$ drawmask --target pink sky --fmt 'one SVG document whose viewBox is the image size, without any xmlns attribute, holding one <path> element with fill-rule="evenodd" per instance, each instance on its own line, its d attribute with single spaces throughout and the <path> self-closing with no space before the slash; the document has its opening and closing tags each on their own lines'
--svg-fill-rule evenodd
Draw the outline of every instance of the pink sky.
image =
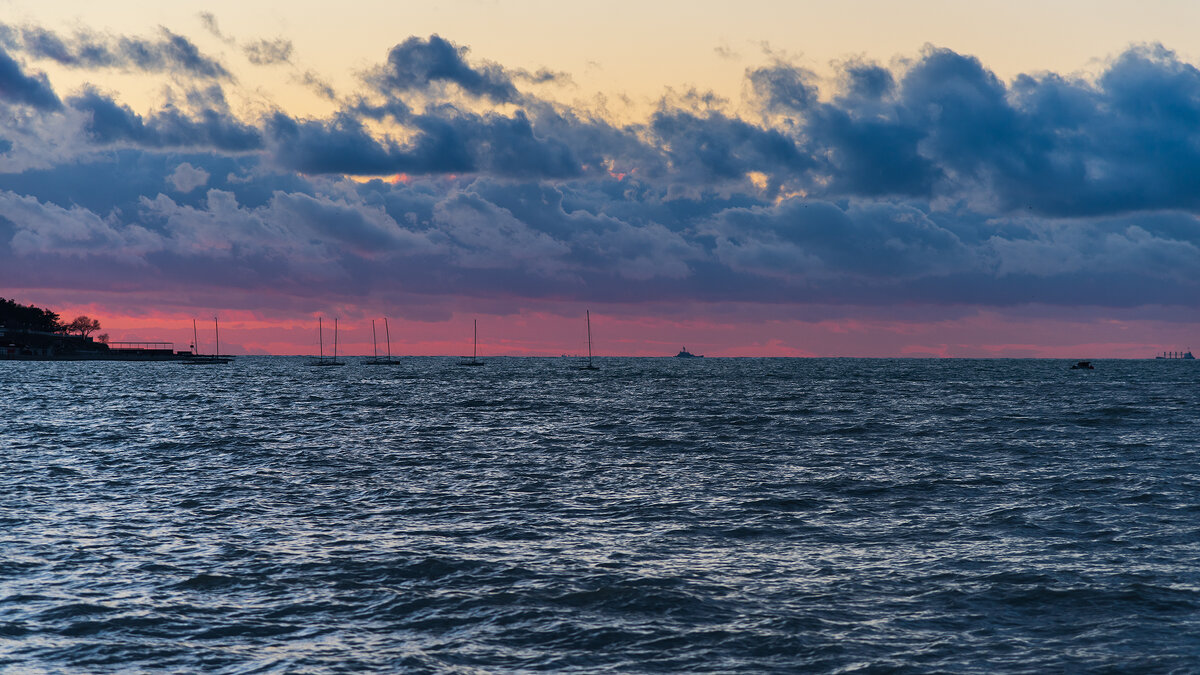
<svg viewBox="0 0 1200 675">
<path fill-rule="evenodd" d="M 789 357 L 1146 358 L 1161 352 L 1190 349 L 1195 324 L 1142 318 L 1120 319 L 1055 318 L 1033 308 L 1021 308 L 1036 316 L 966 309 L 954 318 L 909 320 L 845 318 L 770 318 L 788 309 L 764 304 L 751 307 L 692 304 L 685 311 L 689 319 L 654 317 L 654 306 L 591 306 L 594 349 L 597 355 L 632 356 L 671 356 L 683 346 L 700 355 L 736 357 Z M 339 315 L 339 354 L 372 355 L 371 318 L 375 318 L 381 353 L 385 350 L 383 318 L 388 308 L 347 306 L 322 314 L 284 315 L 246 310 L 213 309 L 141 312 L 122 309 L 123 303 L 111 297 L 98 299 L 72 292 L 75 302 L 54 302 L 63 292 L 0 290 L 0 296 L 53 309 L 68 319 L 83 313 L 101 321 L 104 332 L 114 341 L 166 340 L 185 350 L 192 341 L 192 318 L 197 320 L 201 352 L 212 351 L 214 313 L 219 316 L 222 352 L 236 354 L 313 355 L 317 350 L 317 316 L 325 317 L 326 352 L 331 351 L 333 311 Z M 552 356 L 587 353 L 583 306 L 556 304 L 548 311 L 519 311 L 503 315 L 457 311 L 432 321 L 389 315 L 393 355 L 461 355 L 471 353 L 471 319 L 478 319 L 481 356 Z M 914 315 L 928 314 L 928 308 L 916 308 Z"/>
</svg>

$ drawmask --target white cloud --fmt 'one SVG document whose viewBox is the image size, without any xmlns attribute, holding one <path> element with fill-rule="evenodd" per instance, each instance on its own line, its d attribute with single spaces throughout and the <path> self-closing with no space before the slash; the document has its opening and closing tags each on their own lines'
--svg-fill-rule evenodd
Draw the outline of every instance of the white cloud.
<svg viewBox="0 0 1200 675">
<path fill-rule="evenodd" d="M 210 176 L 208 172 L 200 168 L 194 167 L 189 163 L 186 162 L 179 165 L 173 173 L 168 177 L 167 182 L 174 186 L 176 190 L 184 193 L 188 193 L 197 188 L 207 184 Z"/>
</svg>

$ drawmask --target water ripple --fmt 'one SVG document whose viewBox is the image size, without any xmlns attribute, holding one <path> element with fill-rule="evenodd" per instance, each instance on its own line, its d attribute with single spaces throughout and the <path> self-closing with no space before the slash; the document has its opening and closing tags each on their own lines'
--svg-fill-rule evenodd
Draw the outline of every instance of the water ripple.
<svg viewBox="0 0 1200 675">
<path fill-rule="evenodd" d="M 1055 361 L 602 359 L 600 372 L 581 373 L 559 359 L 493 359 L 483 368 L 460 369 L 449 359 L 413 358 L 389 368 L 311 369 L 291 358 L 244 358 L 227 367 L 110 363 L 0 363 L 0 670 L 19 672 L 204 671 L 252 672 L 473 671 L 746 672 L 1193 672 L 1200 653 L 1200 442 L 1198 373 L 1190 363 L 1096 362 L 1098 370 L 1080 374 Z"/>
</svg>

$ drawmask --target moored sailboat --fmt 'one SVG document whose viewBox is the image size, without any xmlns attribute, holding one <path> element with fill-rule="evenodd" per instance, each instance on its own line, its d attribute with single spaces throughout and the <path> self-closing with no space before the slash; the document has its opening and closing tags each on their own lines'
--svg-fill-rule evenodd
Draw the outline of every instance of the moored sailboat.
<svg viewBox="0 0 1200 675">
<path fill-rule="evenodd" d="M 363 362 L 367 365 L 398 365 L 400 362 L 393 359 L 390 347 L 390 331 L 388 327 L 388 320 L 384 316 L 385 330 L 385 338 L 387 342 L 387 357 L 381 358 L 378 353 L 376 337 L 375 320 L 372 320 L 373 358 Z"/>
<path fill-rule="evenodd" d="M 310 360 L 308 365 L 313 366 L 340 366 L 345 363 L 337 360 L 337 319 L 335 316 L 334 329 L 334 346 L 332 359 L 325 357 L 323 349 L 323 320 L 319 316 L 319 358 Z"/>
<path fill-rule="evenodd" d="M 474 329 L 473 350 L 472 356 L 469 360 L 464 357 L 459 363 L 458 365 L 465 366 L 482 366 L 486 363 L 477 358 L 477 320 L 473 320 Z"/>
<path fill-rule="evenodd" d="M 202 355 L 198 353 L 198 336 L 195 319 L 193 319 L 193 336 L 192 353 L 191 357 L 182 362 L 192 365 L 219 364 L 230 363 L 234 358 L 230 356 L 221 356 L 219 348 L 219 328 L 217 319 L 214 315 L 214 334 L 215 340 L 214 353 L 210 355 Z"/>
<path fill-rule="evenodd" d="M 587 326 L 588 344 L 588 355 L 587 362 L 579 367 L 582 370 L 599 370 L 599 368 L 593 364 L 592 339 L 590 327 L 590 310 L 586 310 L 585 313 Z"/>
</svg>

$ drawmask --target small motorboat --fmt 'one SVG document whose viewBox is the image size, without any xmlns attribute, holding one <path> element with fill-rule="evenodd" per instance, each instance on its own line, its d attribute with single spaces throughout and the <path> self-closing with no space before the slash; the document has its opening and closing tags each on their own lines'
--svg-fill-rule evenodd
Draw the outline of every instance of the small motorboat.
<svg viewBox="0 0 1200 675">
<path fill-rule="evenodd" d="M 697 355 L 690 353 L 684 346 L 679 353 L 674 358 L 703 358 L 703 355 Z"/>
<path fill-rule="evenodd" d="M 1080 361 L 1070 367 L 1070 369 L 1075 370 L 1094 370 L 1094 368 L 1089 361 Z"/>
</svg>

